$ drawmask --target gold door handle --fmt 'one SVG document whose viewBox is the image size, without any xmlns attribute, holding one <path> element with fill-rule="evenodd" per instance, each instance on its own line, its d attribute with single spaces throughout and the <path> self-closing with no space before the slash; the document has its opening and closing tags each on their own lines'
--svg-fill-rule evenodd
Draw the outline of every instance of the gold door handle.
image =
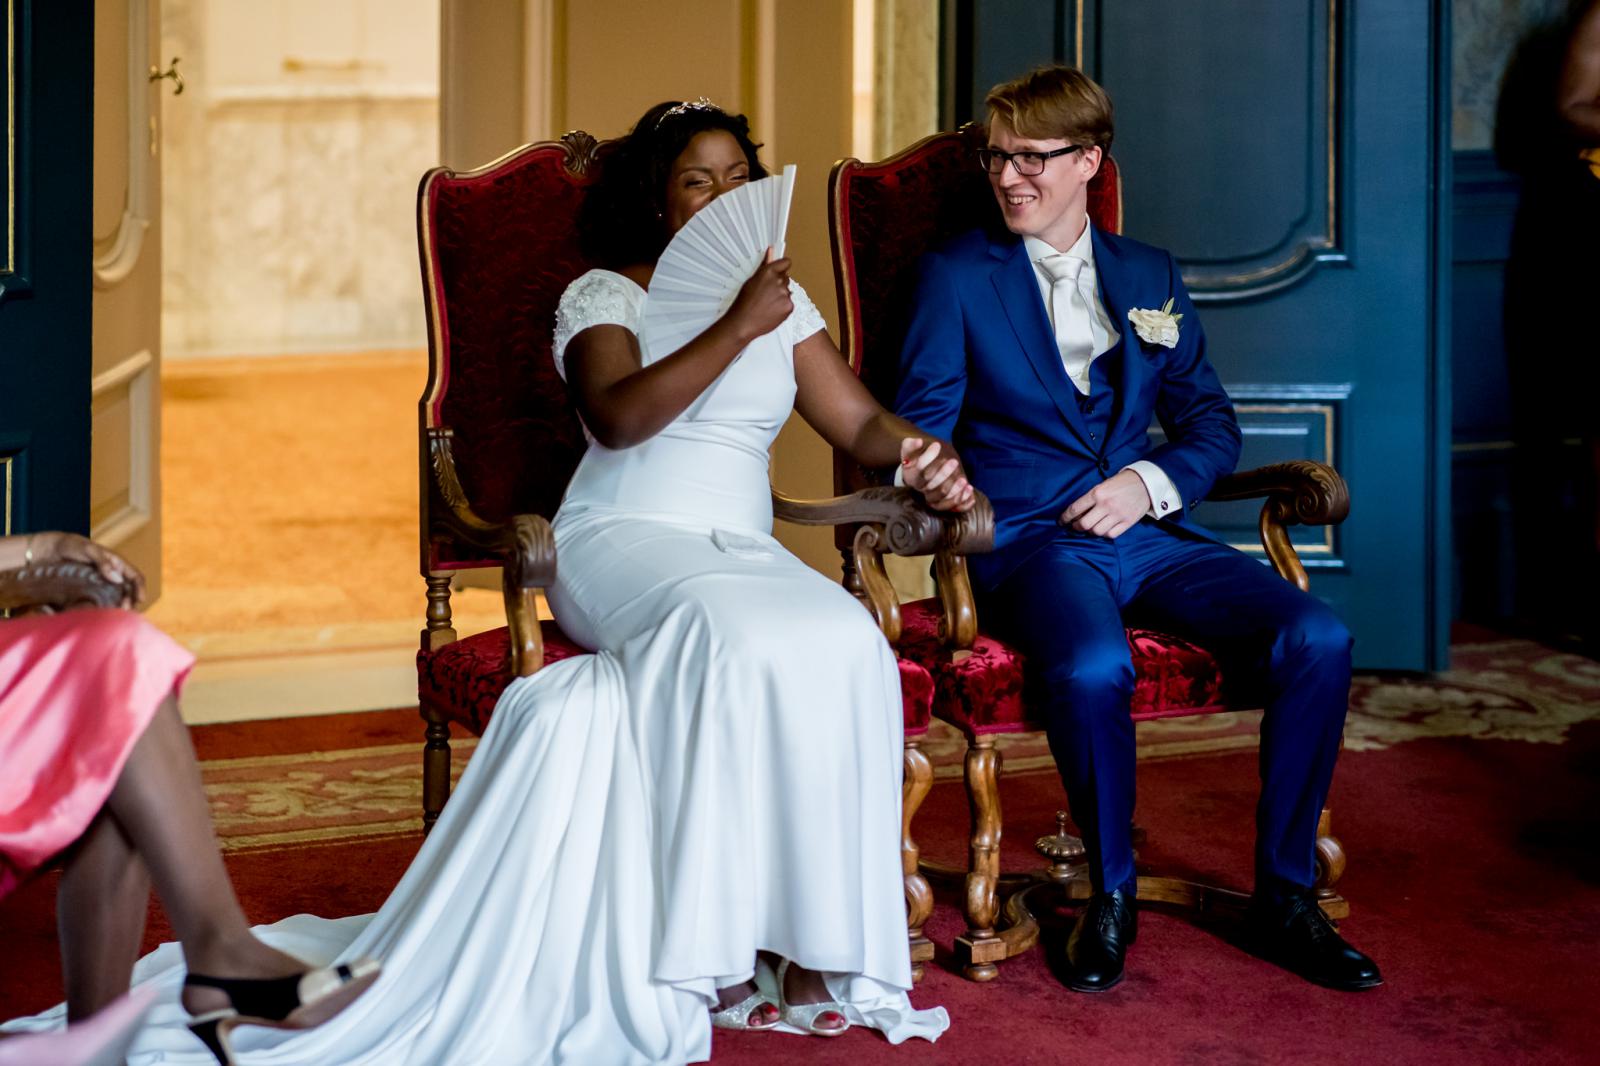
<svg viewBox="0 0 1600 1066">
<path fill-rule="evenodd" d="M 185 86 L 184 79 L 176 68 L 182 57 L 174 57 L 171 61 L 167 70 L 163 72 L 158 66 L 150 66 L 148 80 L 152 82 L 170 78 L 174 83 L 174 96 L 183 94 Z"/>
</svg>

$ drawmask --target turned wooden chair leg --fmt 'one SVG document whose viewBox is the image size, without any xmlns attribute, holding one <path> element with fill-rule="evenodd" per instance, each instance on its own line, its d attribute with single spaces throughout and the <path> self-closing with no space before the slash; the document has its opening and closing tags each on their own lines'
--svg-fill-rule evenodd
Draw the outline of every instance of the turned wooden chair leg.
<svg viewBox="0 0 1600 1066">
<path fill-rule="evenodd" d="M 998 781 L 1002 760 L 991 736 L 970 738 L 965 760 L 964 773 L 971 815 L 968 873 L 966 879 L 965 910 L 968 930 L 954 941 L 955 954 L 965 976 L 974 981 L 990 981 L 998 975 L 996 963 L 1007 958 L 1006 944 L 997 934 L 999 865 L 1002 829 Z"/>
<path fill-rule="evenodd" d="M 931 888 L 919 869 L 920 852 L 913 835 L 913 819 L 932 785 L 933 773 L 931 763 L 920 747 L 920 737 L 907 737 L 904 744 L 904 760 L 901 851 L 904 886 L 908 912 L 908 932 L 913 981 L 921 980 L 925 963 L 934 958 L 934 946 L 923 934 L 923 926 L 932 912 L 933 900 Z"/>
<path fill-rule="evenodd" d="M 449 729 L 447 719 L 433 707 L 425 704 L 421 708 L 421 715 L 426 723 L 423 759 L 423 825 L 425 833 L 431 830 L 449 797 L 451 752 L 449 745 Z"/>
<path fill-rule="evenodd" d="M 1349 904 L 1338 892 L 1336 886 L 1346 869 L 1347 857 L 1340 841 L 1331 834 L 1331 809 L 1325 806 L 1319 818 L 1315 851 L 1317 873 L 1314 888 L 1319 905 L 1330 918 L 1339 919 L 1348 916 Z"/>
</svg>

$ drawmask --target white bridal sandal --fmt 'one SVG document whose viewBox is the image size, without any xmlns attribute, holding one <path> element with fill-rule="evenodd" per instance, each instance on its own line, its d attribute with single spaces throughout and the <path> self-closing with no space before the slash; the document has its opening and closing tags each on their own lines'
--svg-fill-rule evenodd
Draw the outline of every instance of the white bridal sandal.
<svg viewBox="0 0 1600 1066">
<path fill-rule="evenodd" d="M 776 1017 L 770 1022 L 755 1024 L 749 1020 L 758 1008 L 764 1005 L 776 1006 L 766 994 L 758 990 L 736 1004 L 711 1012 L 711 1024 L 716 1028 L 750 1031 L 766 1031 L 774 1028 L 781 1022 L 781 1017 Z"/>
<path fill-rule="evenodd" d="M 778 988 L 780 1019 L 789 1025 L 811 1035 L 822 1037 L 833 1037 L 841 1035 L 851 1027 L 848 1017 L 840 1004 L 832 1000 L 807 1004 L 790 1004 L 784 994 L 786 972 L 791 962 L 786 958 L 780 962 L 776 975 Z M 844 1019 L 844 1024 L 836 1028 L 819 1028 L 814 1024 L 819 1015 L 832 1012 Z"/>
</svg>

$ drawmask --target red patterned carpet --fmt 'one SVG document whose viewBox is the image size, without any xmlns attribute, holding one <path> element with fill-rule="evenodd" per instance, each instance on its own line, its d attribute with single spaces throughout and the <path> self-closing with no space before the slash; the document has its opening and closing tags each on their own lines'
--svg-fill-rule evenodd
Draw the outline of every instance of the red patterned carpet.
<svg viewBox="0 0 1600 1066">
<path fill-rule="evenodd" d="M 954 899 L 942 898 L 927 930 L 942 951 L 913 998 L 949 1008 L 954 1027 L 938 1044 L 891 1047 L 865 1031 L 831 1042 L 773 1035 L 717 1035 L 717 1063 L 1014 1063 L 1018 1064 L 1533 1063 L 1592 1062 L 1600 1031 L 1593 1009 L 1600 939 L 1600 665 L 1523 642 L 1458 646 L 1454 671 L 1424 679 L 1360 681 L 1332 800 L 1336 830 L 1351 854 L 1343 889 L 1353 908 L 1344 932 L 1381 962 L 1389 984 L 1371 994 L 1337 994 L 1306 985 L 1229 946 L 1226 927 L 1205 926 L 1173 911 L 1146 909 L 1125 985 L 1099 998 L 1066 993 L 1039 951 L 1003 965 L 997 982 L 974 986 L 949 969 L 945 949 L 961 927 Z M 207 727 L 195 731 L 232 872 L 252 919 L 270 921 L 298 911 L 343 915 L 376 907 L 418 846 L 415 712 Z M 1148 829 L 1144 857 L 1246 888 L 1255 772 L 1246 720 L 1143 733 L 1139 821 Z M 46 875 L 0 906 L 0 1016 L 42 1008 L 60 997 L 53 927 L 54 875 Z M 1062 802 L 1059 784 L 1037 766 L 1042 750 L 1014 745 L 1005 786 L 1008 867 L 1035 865 L 1029 846 Z M 935 786 L 917 823 L 929 856 L 953 861 L 962 855 L 965 809 L 960 783 L 946 778 Z M 170 935 L 158 911 L 152 909 L 151 944 Z"/>
</svg>

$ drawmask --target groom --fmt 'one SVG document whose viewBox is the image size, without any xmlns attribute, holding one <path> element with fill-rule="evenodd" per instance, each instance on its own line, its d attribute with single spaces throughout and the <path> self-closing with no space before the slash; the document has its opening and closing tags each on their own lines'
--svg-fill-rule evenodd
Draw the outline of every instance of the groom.
<svg viewBox="0 0 1600 1066">
<path fill-rule="evenodd" d="M 1096 229 L 1086 219 L 1086 190 L 1112 140 L 1112 105 L 1102 88 L 1076 69 L 1049 66 L 997 87 L 988 94 L 988 147 L 978 153 L 1009 232 L 968 232 L 926 257 L 902 357 L 897 413 L 956 446 L 969 478 L 994 503 L 995 550 L 969 560 L 989 626 L 1018 645 L 1043 683 L 1049 741 L 1087 850 L 1094 893 L 1067 941 L 1069 987 L 1103 992 L 1120 982 L 1137 927 L 1135 868 L 1130 832 L 1134 803 L 1135 744 L 1129 704 L 1135 678 L 1123 629 L 1128 618 L 1193 640 L 1215 653 L 1227 677 L 1263 701 L 1254 893 L 1246 924 L 1251 949 L 1317 984 L 1354 991 L 1382 983 L 1374 962 L 1341 940 L 1312 895 L 1316 830 L 1338 751 L 1350 684 L 1351 635 L 1329 608 L 1189 522 L 1188 515 L 1239 457 L 1241 436 L 1231 404 L 1206 356 L 1206 340 L 1173 258 L 1164 251 Z M 1167 439 L 1154 447 L 1145 433 L 1155 415 Z M 908 483 L 922 481 L 927 452 L 905 472 Z"/>
</svg>

